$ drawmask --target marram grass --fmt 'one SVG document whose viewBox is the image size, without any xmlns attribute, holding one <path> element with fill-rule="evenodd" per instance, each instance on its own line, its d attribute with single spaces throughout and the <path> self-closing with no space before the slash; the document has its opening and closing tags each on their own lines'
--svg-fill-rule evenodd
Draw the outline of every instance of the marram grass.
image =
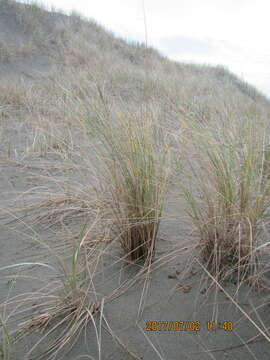
<svg viewBox="0 0 270 360">
<path fill-rule="evenodd" d="M 268 149 L 265 132 L 251 119 L 247 119 L 236 125 L 229 123 L 223 126 L 204 126 L 196 124 L 191 128 L 190 147 L 195 155 L 190 164 L 192 179 L 192 185 L 184 187 L 184 194 L 188 204 L 188 214 L 199 238 L 202 257 L 207 263 L 210 269 L 217 274 L 223 274 L 234 269 L 245 274 L 256 271 L 258 242 L 260 241 L 261 228 L 270 204 L 269 197 L 270 193 L 269 168 L 267 163 Z"/>
<path fill-rule="evenodd" d="M 94 141 L 96 145 L 95 149 L 104 170 L 99 174 L 102 182 L 106 184 L 110 199 L 112 217 L 114 225 L 117 230 L 117 237 L 126 255 L 133 261 L 141 259 L 148 263 L 152 261 L 155 250 L 155 245 L 163 208 L 167 186 L 169 170 L 169 153 L 164 130 L 159 126 L 151 109 L 145 109 L 132 113 L 121 109 L 117 111 L 111 112 L 108 107 L 101 91 L 99 91 L 102 104 L 98 107 L 84 102 L 83 106 L 89 107 L 88 115 L 84 116 L 82 123 L 91 141 Z"/>
</svg>

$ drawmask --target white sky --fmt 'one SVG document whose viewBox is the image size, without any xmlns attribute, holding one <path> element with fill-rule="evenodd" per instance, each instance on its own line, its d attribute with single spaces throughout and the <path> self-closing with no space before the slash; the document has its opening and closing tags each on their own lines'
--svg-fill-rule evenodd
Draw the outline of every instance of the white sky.
<svg viewBox="0 0 270 360">
<path fill-rule="evenodd" d="M 148 43 L 153 46 L 172 59 L 197 63 L 218 64 L 224 65 L 243 79 L 254 85 L 260 90 L 270 97 L 270 43 L 269 39 L 270 25 L 269 15 L 270 11 L 270 0 L 152 0 L 144 0 L 148 38 Z M 143 9 L 143 0 L 46 0 L 41 2 L 61 9 L 67 12 L 75 10 L 87 17 L 93 18 L 98 22 L 118 35 L 128 39 L 144 41 L 145 37 Z"/>
</svg>

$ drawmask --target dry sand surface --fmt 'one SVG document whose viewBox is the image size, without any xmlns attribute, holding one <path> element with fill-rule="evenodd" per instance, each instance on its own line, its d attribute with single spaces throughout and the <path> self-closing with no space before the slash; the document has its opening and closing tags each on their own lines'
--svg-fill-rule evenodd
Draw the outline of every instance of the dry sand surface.
<svg viewBox="0 0 270 360">
<path fill-rule="evenodd" d="M 112 97 L 121 93 L 122 101 L 138 103 L 145 93 L 136 92 L 143 84 L 136 63 L 143 61 L 119 40 L 114 40 L 117 45 L 110 50 L 108 43 L 113 40 L 100 29 L 93 28 L 99 35 L 98 43 L 91 43 L 86 54 L 68 52 L 63 55 L 55 44 L 56 38 L 49 26 L 57 26 L 58 36 L 64 38 L 63 21 L 65 15 L 46 13 L 39 25 L 42 33 L 33 38 L 33 29 L 29 30 L 15 14 L 16 3 L 0 1 L 0 44 L 5 44 L 10 55 L 0 58 L 0 266 L 0 318 L 2 325 L 0 332 L 3 343 L 0 354 L 5 359 L 50 359 L 52 355 L 57 359 L 154 359 L 175 360 L 181 359 L 268 360 L 270 356 L 270 344 L 269 287 L 256 290 L 247 284 L 229 280 L 221 285 L 217 284 L 205 269 L 198 252 L 196 239 L 187 219 L 185 208 L 176 184 L 170 184 L 158 235 L 155 262 L 143 272 L 143 263 L 131 263 L 125 258 L 118 243 L 114 240 L 101 252 L 96 251 L 96 267 L 89 285 L 90 294 L 101 307 L 86 324 L 82 323 L 79 329 L 63 348 L 56 346 L 54 353 L 45 352 L 68 324 L 57 317 L 45 326 L 37 326 L 19 341 L 13 343 L 10 333 L 24 322 L 44 313 L 38 304 L 44 300 L 48 309 L 57 302 L 57 292 L 62 293 L 63 267 L 71 272 L 74 247 L 85 223 L 97 216 L 95 209 L 91 212 L 85 204 L 96 191 L 98 169 L 92 143 L 83 137 L 77 125 L 67 124 L 62 104 L 53 85 L 54 78 L 61 91 L 64 83 L 63 72 L 79 73 L 87 61 L 83 58 L 88 56 L 95 71 L 100 70 L 99 77 L 111 58 L 119 57 L 120 69 L 107 69 L 115 76 L 107 85 Z M 190 87 L 185 94 L 186 99 L 196 86 L 196 76 L 205 76 L 207 70 L 201 75 L 188 68 L 181 71 L 185 82 L 190 71 Z M 224 87 L 228 93 L 239 91 L 239 96 L 253 102 L 252 96 L 240 91 L 239 85 L 224 81 Z M 121 78 L 121 67 L 130 61 L 130 74 L 134 73 L 134 80 Z M 163 66 L 169 77 L 175 65 L 158 64 L 159 55 L 149 53 L 159 66 Z M 160 331 L 146 331 L 153 321 L 163 321 Z M 258 107 L 269 110 L 267 100 L 257 94 Z M 173 109 L 166 120 L 172 125 L 175 117 L 173 105 L 165 104 Z M 176 331 L 165 329 L 176 322 L 184 322 Z M 149 88 L 157 98 L 162 95 L 150 83 Z M 200 110 L 207 115 L 209 105 L 206 99 L 205 108 Z M 263 258 L 265 269 L 269 260 L 266 253 Z M 220 80 L 211 77 L 211 84 Z M 230 325 L 231 321 L 234 330 L 225 327 Z M 236 93 L 231 93 L 232 102 Z M 69 111 L 69 122 L 73 115 Z M 213 323 L 219 324 L 214 330 Z M 99 63 L 103 53 L 105 58 Z M 75 80 L 71 76 L 69 84 Z M 191 331 L 196 326 L 198 331 Z"/>
</svg>

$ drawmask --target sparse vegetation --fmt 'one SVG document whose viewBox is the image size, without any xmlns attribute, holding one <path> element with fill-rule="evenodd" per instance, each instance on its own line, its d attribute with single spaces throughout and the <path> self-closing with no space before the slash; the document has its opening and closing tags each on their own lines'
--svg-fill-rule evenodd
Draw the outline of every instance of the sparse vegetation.
<svg viewBox="0 0 270 360">
<path fill-rule="evenodd" d="M 19 5 L 18 3 L 16 7 L 15 6 L 16 12 L 15 11 L 16 19 L 21 26 L 22 24 L 22 26 L 24 30 L 33 34 L 37 34 L 37 32 L 39 32 L 40 25 L 39 27 L 39 19 L 42 14 L 44 10 L 44 8 L 40 2 L 40 4 L 33 2 L 29 2 L 29 3 Z"/>
<path fill-rule="evenodd" d="M 14 43 L 20 45 L 11 47 L 0 34 L 0 61 L 5 62 L 6 71 L 0 83 L 0 160 L 4 170 L 1 174 L 0 241 L 5 253 L 1 260 L 0 322 L 1 349 L 0 354 L 5 360 L 14 354 L 30 358 L 36 356 L 42 359 L 81 358 L 97 359 L 112 358 L 121 350 L 126 357 L 136 359 L 147 358 L 174 359 L 175 354 L 162 343 L 162 336 L 159 344 L 144 328 L 143 318 L 157 313 L 184 316 L 196 312 L 197 317 L 203 316 L 198 304 L 203 306 L 208 297 L 215 296 L 205 307 L 207 315 L 218 323 L 223 316 L 229 318 L 232 304 L 241 316 L 236 320 L 231 342 L 217 334 L 215 340 L 230 346 L 243 347 L 243 354 L 251 354 L 249 346 L 262 338 L 269 343 L 269 325 L 265 307 L 268 300 L 262 296 L 254 297 L 246 285 L 254 282 L 269 295 L 269 283 L 265 275 L 269 269 L 269 149 L 269 100 L 222 67 L 173 63 L 145 45 L 128 43 L 105 31 L 102 26 L 74 12 L 69 16 L 47 11 L 35 4 L 23 4 L 2 0 L 0 4 L 14 21 Z M 193 346 L 205 356 L 213 359 L 216 348 L 212 348 L 202 329 L 199 342 L 193 343 L 187 352 L 193 354 Z M 84 336 L 89 354 L 65 355 Z M 246 292 L 249 299 L 261 299 L 261 303 L 244 308 L 242 298 Z M 177 335 L 177 346 L 189 344 L 185 337 Z M 28 349 L 18 350 L 27 336 L 30 341 Z M 139 334 L 134 344 L 128 342 L 133 330 Z M 256 346 L 253 359 L 261 359 L 258 350 Z M 117 352 L 111 352 L 111 342 L 117 345 Z M 133 345 L 144 341 L 143 347 L 138 349 Z M 247 326 L 254 330 L 245 336 Z M 13 66 L 19 59 L 20 67 Z M 117 325 L 113 324 L 117 312 Z M 174 302 L 172 296 L 180 296 Z"/>
</svg>

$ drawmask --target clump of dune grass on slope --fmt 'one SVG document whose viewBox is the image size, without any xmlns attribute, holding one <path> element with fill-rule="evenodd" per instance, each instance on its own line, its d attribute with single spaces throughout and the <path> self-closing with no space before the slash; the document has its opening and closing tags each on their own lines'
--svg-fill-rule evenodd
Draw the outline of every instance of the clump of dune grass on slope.
<svg viewBox="0 0 270 360">
<path fill-rule="evenodd" d="M 95 150 L 100 164 L 100 180 L 105 185 L 109 198 L 111 210 L 112 221 L 117 231 L 117 237 L 126 255 L 133 261 L 142 259 L 148 263 L 152 261 L 159 225 L 161 219 L 167 186 L 169 167 L 169 153 L 164 130 L 157 123 L 154 113 L 150 108 L 137 111 L 132 113 L 123 109 L 111 111 L 99 86 L 98 89 L 100 99 L 98 104 L 85 99 L 74 106 L 84 110 L 79 114 L 79 121 L 83 126 L 90 140 L 95 142 Z"/>
<path fill-rule="evenodd" d="M 266 135 L 263 124 L 254 121 L 250 118 L 245 118 L 241 121 L 222 123 L 218 126 L 197 124 L 193 127 L 190 133 L 190 148 L 193 152 L 193 158 L 189 161 L 192 175 L 192 184 L 189 188 L 185 187 L 184 193 L 189 206 L 188 214 L 199 236 L 202 257 L 207 262 L 208 266 L 215 274 L 220 275 L 235 269 L 245 275 L 251 271 L 256 272 L 258 254 L 257 250 L 260 240 L 261 226 L 265 219 L 270 202 L 269 166 L 267 164 L 267 152 L 269 140 Z"/>
<path fill-rule="evenodd" d="M 97 265 L 106 243 L 101 240 L 102 236 L 98 231 L 99 216 L 98 212 L 90 224 L 85 224 L 76 242 L 72 247 L 68 261 L 64 261 L 55 249 L 41 239 L 32 239 L 50 252 L 50 258 L 56 260 L 54 265 L 36 261 L 23 262 L 0 268 L 1 276 L 9 278 L 8 272 L 11 269 L 20 270 L 15 277 L 15 282 L 21 280 L 39 283 L 39 288 L 32 292 L 11 296 L 4 302 L 0 304 L 0 325 L 3 329 L 2 336 L 2 351 L 3 359 L 9 359 L 12 346 L 33 332 L 41 332 L 42 336 L 24 355 L 28 358 L 33 357 L 45 343 L 47 347 L 37 358 L 42 359 L 55 359 L 65 347 L 69 349 L 73 346 L 82 330 L 86 328 L 88 322 L 93 322 L 96 332 L 98 342 L 98 329 L 93 316 L 99 311 L 102 317 L 103 301 L 98 298 L 93 283 L 90 279 L 94 277 Z M 40 277 L 31 273 L 29 268 L 40 268 L 44 270 L 44 276 Z M 54 277 L 50 282 L 46 277 L 47 271 Z M 30 272 L 25 273 L 26 268 Z"/>
</svg>

